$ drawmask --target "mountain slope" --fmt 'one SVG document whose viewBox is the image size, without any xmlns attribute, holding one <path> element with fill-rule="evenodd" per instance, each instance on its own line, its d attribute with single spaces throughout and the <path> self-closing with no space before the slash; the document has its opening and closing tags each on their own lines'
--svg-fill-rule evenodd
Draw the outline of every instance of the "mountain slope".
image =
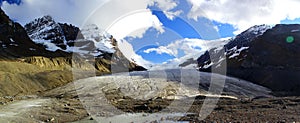
<svg viewBox="0 0 300 123">
<path fill-rule="evenodd" d="M 130 62 L 123 62 L 128 59 L 123 58 L 122 53 L 117 53 L 119 56 L 112 60 L 112 53 L 99 51 L 102 53 L 100 57 L 98 54 L 94 61 L 87 61 L 86 57 L 91 56 L 94 58 L 94 54 L 87 54 L 88 56 L 71 51 L 67 51 L 67 49 L 75 44 L 74 40 L 84 40 L 83 35 L 80 35 L 80 29 L 74 26 L 66 24 L 47 22 L 47 20 L 39 21 L 32 25 L 31 31 L 36 33 L 36 35 L 30 35 L 31 37 L 35 37 L 44 41 L 49 41 L 48 44 L 52 43 L 52 46 L 59 47 L 55 50 L 51 50 L 51 47 L 49 47 L 43 43 L 38 43 L 31 40 L 26 31 L 21 25 L 9 19 L 9 18 L 0 8 L 0 103 L 2 100 L 1 96 L 13 96 L 27 94 L 35 94 L 64 85 L 75 80 L 90 76 L 79 72 L 77 73 L 72 72 L 72 68 L 76 68 L 82 71 L 91 71 L 99 75 L 111 72 L 111 66 L 114 65 L 120 66 L 128 69 L 123 69 L 119 71 L 145 70 L 144 68 Z M 50 29 L 49 31 L 33 30 L 36 29 L 41 29 L 41 27 Z M 107 40 L 114 42 L 116 41 L 111 37 Z M 82 42 L 78 42 L 79 46 Z M 121 59 L 123 61 L 116 62 Z M 52 29 L 49 27 L 55 27 Z"/>
<path fill-rule="evenodd" d="M 300 32 L 299 34 L 300 25 L 295 24 L 291 25 L 285 25 L 279 24 L 272 28 L 261 28 L 265 26 L 257 26 L 253 27 L 239 35 L 223 47 L 227 55 L 223 59 L 222 65 L 227 65 L 227 74 L 231 76 L 237 77 L 243 79 L 262 85 L 271 89 L 278 95 L 299 95 L 300 93 L 299 75 L 300 71 L 300 60 L 299 62 L 300 54 Z M 210 60 L 211 56 L 218 54 L 210 51 L 203 55 L 198 58 L 198 65 L 200 71 L 211 71 L 212 67 L 214 69 L 221 65 L 216 64 Z M 210 64 L 210 67 L 203 67 L 208 64 Z M 250 33 L 255 35 L 247 35 Z M 217 61 L 221 59 L 219 59 L 215 57 Z M 256 31 L 261 30 L 263 31 Z"/>
<path fill-rule="evenodd" d="M 8 59 L 24 57 L 33 56 L 40 56 L 51 57 L 66 56 L 69 54 L 64 52 L 58 51 L 54 52 L 50 52 L 44 49 L 43 45 L 38 45 L 31 41 L 29 37 L 27 36 L 26 32 L 21 25 L 10 20 L 8 16 L 6 16 L 4 12 L 0 9 L 0 29 L 1 27 L 0 34 L 0 58 L 3 59 Z"/>
<path fill-rule="evenodd" d="M 97 70 L 104 72 L 110 72 L 111 66 L 115 66 L 119 69 L 113 72 L 140 70 L 145 70 L 144 68 L 128 60 L 121 52 L 118 47 L 117 42 L 112 36 L 99 29 L 96 25 L 92 24 L 85 26 L 81 29 L 72 25 L 58 23 L 50 16 L 44 16 L 33 21 L 25 25 L 25 29 L 32 40 L 38 44 L 46 45 L 48 51 L 57 51 L 61 50 L 69 53 L 78 54 L 83 58 L 81 59 L 95 62 L 95 66 Z"/>
<path fill-rule="evenodd" d="M 37 19 L 25 25 L 25 29 L 31 39 L 38 44 L 42 44 L 46 46 L 48 51 L 54 51 L 61 50 L 66 52 L 77 53 L 83 56 L 89 56 L 89 55 L 97 57 L 105 53 L 115 53 L 114 47 L 112 44 L 111 35 L 105 34 L 101 35 L 102 33 L 96 25 L 87 25 L 81 30 L 77 27 L 67 24 L 62 24 L 55 21 L 51 16 L 48 15 Z"/>
</svg>

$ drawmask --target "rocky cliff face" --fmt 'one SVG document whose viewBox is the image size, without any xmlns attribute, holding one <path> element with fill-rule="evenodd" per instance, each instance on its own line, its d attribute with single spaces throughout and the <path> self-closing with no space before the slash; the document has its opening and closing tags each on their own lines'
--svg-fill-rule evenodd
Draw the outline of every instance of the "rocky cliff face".
<svg viewBox="0 0 300 123">
<path fill-rule="evenodd" d="M 53 52 L 46 51 L 45 48 L 41 45 L 33 43 L 26 33 L 24 29 L 21 25 L 10 20 L 8 16 L 6 16 L 4 12 L 0 9 L 0 58 L 3 59 L 10 59 L 23 57 L 36 56 L 54 57 L 61 56 L 66 56 L 69 54 L 68 53 L 59 51 Z"/>
<path fill-rule="evenodd" d="M 300 25 L 285 25 L 279 24 L 272 28 L 264 28 L 267 26 L 255 26 L 244 32 L 239 35 L 223 47 L 226 55 L 223 59 L 219 58 L 215 58 L 215 61 L 219 60 L 223 60 L 222 65 L 227 65 L 227 75 L 233 76 L 253 82 L 264 86 L 269 88 L 273 90 L 275 94 L 280 95 L 300 95 L 300 86 L 299 82 L 300 64 L 299 57 L 300 59 L 300 32 L 299 34 Z M 204 54 L 198 58 L 198 65 L 200 71 L 211 71 L 212 68 L 215 69 L 221 65 L 210 60 L 211 56 L 215 56 L 219 53 L 210 51 Z M 209 67 L 205 66 L 209 64 Z"/>
</svg>

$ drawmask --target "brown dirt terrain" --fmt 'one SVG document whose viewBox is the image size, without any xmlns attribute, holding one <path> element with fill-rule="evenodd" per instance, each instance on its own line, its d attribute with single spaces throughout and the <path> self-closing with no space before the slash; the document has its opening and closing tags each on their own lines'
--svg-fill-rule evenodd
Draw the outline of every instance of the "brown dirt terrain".
<svg viewBox="0 0 300 123">
<path fill-rule="evenodd" d="M 217 107 L 214 110 L 205 120 L 198 120 L 198 113 L 204 100 L 203 97 L 197 97 L 195 101 L 188 112 L 188 115 L 181 117 L 166 117 L 159 120 L 153 120 L 153 122 L 170 121 L 178 121 L 201 122 L 300 122 L 300 97 L 271 98 L 248 100 L 243 100 L 223 99 L 219 100 Z M 14 102 L 3 106 L 1 106 L 0 115 L 2 121 L 19 122 L 68 122 L 88 122 L 92 123 L 97 121 L 92 118 L 83 107 L 78 97 L 69 93 L 65 95 L 54 95 L 57 97 L 30 98 L 23 100 Z M 173 101 L 160 99 L 143 101 L 139 101 L 131 99 L 125 99 L 114 104 L 115 107 L 125 112 L 132 113 L 145 113 L 150 114 L 163 109 Z M 3 112 L 7 114 L 8 116 L 3 116 Z M 14 116 L 9 116 L 10 111 Z M 148 107 L 144 107 L 146 103 Z M 16 105 L 23 105 L 19 107 Z M 20 114 L 13 114 L 18 112 Z M 22 107 L 26 107 L 23 110 Z"/>
<path fill-rule="evenodd" d="M 71 70 L 70 69 L 66 69 L 60 68 L 61 69 L 53 68 L 42 68 L 36 65 L 31 64 L 23 62 L 7 61 L 0 61 L 0 97 L 5 96 L 11 96 L 24 95 L 33 94 L 51 89 L 61 86 L 73 81 L 73 74 Z M 83 74 L 78 74 L 77 77 L 82 78 L 86 76 Z"/>
<path fill-rule="evenodd" d="M 164 82 L 157 81 L 156 86 L 159 87 L 158 92 L 163 92 L 154 97 L 151 96 L 142 98 L 138 98 L 140 93 L 148 92 L 147 87 L 154 88 L 151 85 L 143 84 L 148 82 L 137 82 L 138 86 L 137 89 L 128 94 L 121 93 L 125 87 L 121 88 L 116 88 L 107 81 L 112 79 L 108 77 L 98 78 L 103 81 L 99 83 L 95 79 L 91 78 L 68 84 L 48 91 L 42 92 L 39 95 L 7 97 L 1 99 L 11 100 L 11 102 L 0 104 L 0 122 L 73 122 L 82 123 L 86 122 L 90 123 L 103 122 L 133 122 L 138 123 L 147 120 L 147 122 L 173 122 L 177 121 L 198 122 L 300 122 L 300 97 L 272 97 L 268 98 L 264 97 L 244 98 L 235 99 L 224 97 L 220 99 L 212 112 L 203 120 L 199 120 L 199 112 L 202 107 L 206 97 L 202 95 L 196 95 L 196 97 L 188 97 L 176 99 L 170 99 L 169 97 L 179 93 L 176 84 L 169 82 L 167 87 Z M 179 102 L 170 112 L 168 107 L 176 101 Z M 195 98 L 191 105 L 188 104 L 188 100 L 192 100 L 190 99 Z M 216 99 L 216 97 L 210 97 L 207 99 Z M 184 107 L 187 107 L 187 111 L 183 111 Z M 135 93 L 139 95 L 134 98 Z M 215 106 L 209 104 L 206 106 Z M 149 116 L 154 115 L 154 117 Z"/>
</svg>

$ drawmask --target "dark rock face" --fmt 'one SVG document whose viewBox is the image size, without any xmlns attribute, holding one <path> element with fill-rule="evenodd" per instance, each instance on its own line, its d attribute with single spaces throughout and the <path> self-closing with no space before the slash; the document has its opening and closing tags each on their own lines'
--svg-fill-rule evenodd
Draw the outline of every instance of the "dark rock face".
<svg viewBox="0 0 300 123">
<path fill-rule="evenodd" d="M 69 54 L 61 51 L 51 52 L 45 50 L 44 46 L 35 43 L 31 41 L 23 27 L 18 23 L 16 23 L 10 20 L 8 16 L 0 9 L 0 58 L 5 59 L 18 58 L 22 57 L 35 56 L 42 56 L 51 57 L 66 56 Z"/>
<path fill-rule="evenodd" d="M 234 48 L 236 45 L 239 50 L 240 47 L 244 47 L 249 46 L 249 43 L 256 38 L 261 35 L 267 30 L 271 27 L 268 26 L 266 25 L 256 25 L 252 27 L 238 35 L 227 44 L 226 43 L 225 48 L 228 50 Z"/>
<path fill-rule="evenodd" d="M 31 39 L 42 40 L 51 40 L 51 43 L 53 43 L 64 50 L 65 50 L 67 46 L 63 43 L 66 43 L 63 41 L 67 41 L 67 42 L 76 40 L 77 38 L 82 39 L 83 36 L 82 35 L 80 32 L 79 28 L 65 23 L 63 24 L 55 22 L 52 17 L 48 15 L 41 18 L 36 19 L 33 21 L 25 25 L 25 29 L 30 37 Z"/>
<path fill-rule="evenodd" d="M 292 68 L 296 68 L 300 66 L 300 62 L 297 62 L 300 57 L 300 33 L 299 31 L 295 32 L 292 31 L 298 30 L 300 29 L 300 25 L 278 25 L 273 28 L 273 29 L 268 31 L 262 36 L 258 39 L 254 41 L 251 44 L 251 46 L 249 50 L 249 54 L 253 62 L 258 64 L 261 65 L 272 66 L 285 67 Z M 294 41 L 290 43 L 286 42 L 288 37 L 293 37 Z"/>
<path fill-rule="evenodd" d="M 83 35 L 81 33 L 79 28 L 74 26 L 70 24 L 65 23 L 63 24 L 59 23 L 59 24 L 62 29 L 63 34 L 65 35 L 65 39 L 68 41 L 79 39 L 83 39 Z"/>
<path fill-rule="evenodd" d="M 281 25 L 277 25 L 271 29 L 266 30 L 262 35 L 254 36 L 245 35 L 244 36 L 245 32 L 238 36 L 226 45 L 224 47 L 226 52 L 227 72 L 228 75 L 236 77 L 250 81 L 264 86 L 272 89 L 275 95 L 300 95 L 300 84 L 299 82 L 300 78 L 299 73 L 300 75 L 300 25 L 283 25 L 279 24 Z M 209 68 L 202 68 L 203 64 L 207 64 L 207 62 L 211 62 L 210 57 L 216 54 L 211 51 L 209 53 L 204 54 L 198 58 L 199 71 L 210 71 L 211 67 L 216 67 L 215 63 Z"/>
<path fill-rule="evenodd" d="M 59 24 L 58 24 L 53 20 L 51 16 L 44 16 L 44 17 L 37 19 L 34 21 L 30 23 L 25 25 L 25 28 L 28 34 L 31 38 L 43 40 L 52 40 L 52 43 L 59 44 L 60 44 L 64 43 L 64 39 L 65 37 L 63 35 L 63 31 Z"/>
</svg>

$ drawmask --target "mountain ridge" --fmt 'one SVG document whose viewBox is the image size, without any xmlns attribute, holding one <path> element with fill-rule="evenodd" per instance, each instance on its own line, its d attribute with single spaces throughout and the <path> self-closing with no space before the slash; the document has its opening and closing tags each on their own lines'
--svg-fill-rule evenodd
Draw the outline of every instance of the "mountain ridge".
<svg viewBox="0 0 300 123">
<path fill-rule="evenodd" d="M 211 49 L 197 59 L 198 67 L 199 71 L 211 72 L 212 69 L 217 70 L 219 66 L 226 66 L 227 75 L 240 78 L 269 88 L 273 91 L 275 95 L 283 96 L 290 95 L 299 95 L 300 85 L 298 84 L 300 69 L 300 64 L 299 57 L 300 49 L 299 44 L 300 34 L 296 32 L 298 32 L 300 28 L 300 24 L 278 24 L 271 28 L 262 29 L 266 31 L 257 31 L 261 33 L 256 33 L 252 32 L 253 28 L 246 31 L 237 36 L 224 46 L 222 50 L 225 51 L 225 55 L 220 51 L 214 52 L 215 49 Z M 250 32 L 256 36 L 250 35 L 244 35 Z M 214 61 L 223 61 L 218 64 Z M 290 42 L 288 38 L 292 38 Z"/>
</svg>

